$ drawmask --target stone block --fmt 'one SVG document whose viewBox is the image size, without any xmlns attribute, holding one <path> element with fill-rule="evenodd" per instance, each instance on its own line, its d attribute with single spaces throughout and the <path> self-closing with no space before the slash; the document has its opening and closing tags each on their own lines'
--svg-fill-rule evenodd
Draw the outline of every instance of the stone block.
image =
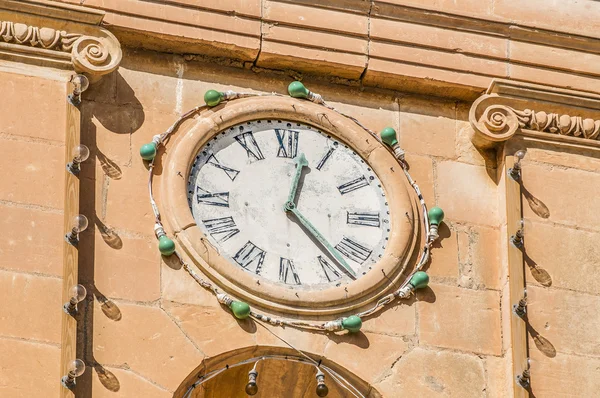
<svg viewBox="0 0 600 398">
<path fill-rule="evenodd" d="M 292 26 L 300 26 L 311 29 L 304 31 L 308 33 L 315 30 L 325 30 L 336 32 L 342 36 L 346 36 L 353 35 L 367 37 L 369 26 L 369 21 L 367 15 L 362 15 L 351 12 L 344 12 L 338 9 L 322 9 L 320 3 L 318 8 L 313 6 L 285 3 L 270 0 L 265 2 L 262 17 L 264 21 L 276 23 L 281 26 L 287 25 Z M 302 39 L 297 43 L 305 43 Z M 330 43 L 336 45 L 336 43 Z"/>
<path fill-rule="evenodd" d="M 125 299 L 140 302 L 157 300 L 161 297 L 160 284 L 160 255 L 157 244 L 157 240 L 152 238 L 131 238 L 120 235 L 118 244 L 111 247 L 103 238 L 101 232 L 96 232 L 95 237 L 94 264 L 95 277 L 94 282 L 99 291 L 109 298 Z"/>
<path fill-rule="evenodd" d="M 592 149 L 576 148 L 578 150 L 570 151 L 563 148 L 559 151 L 552 150 L 551 147 L 542 148 L 528 147 L 527 150 L 527 159 L 531 161 L 544 163 L 593 172 L 600 172 L 600 159 L 596 158 L 595 155 L 596 151 Z"/>
<path fill-rule="evenodd" d="M 566 169 L 545 164 L 538 164 L 530 162 L 526 157 L 522 163 L 522 171 L 523 186 L 528 191 L 524 195 L 523 212 L 525 217 L 535 220 L 541 219 L 536 213 L 541 214 L 540 210 L 549 213 L 548 221 L 575 227 L 597 230 L 600 223 L 600 213 L 593 210 L 599 202 L 597 188 L 600 184 L 600 174 L 574 169 Z M 543 210 L 537 201 L 543 202 Z"/>
<path fill-rule="evenodd" d="M 278 24 L 272 25 L 266 23 L 263 27 L 263 40 L 286 43 L 289 45 L 297 46 L 301 43 L 302 46 L 325 49 L 327 51 L 338 52 L 350 54 L 358 54 L 366 56 L 367 52 L 368 44 L 366 37 L 360 37 L 344 35 L 325 31 L 309 30 L 304 28 L 288 26 Z M 335 54 L 330 58 L 335 59 Z"/>
<path fill-rule="evenodd" d="M 454 349 L 482 354 L 501 355 L 500 295 L 496 291 L 476 291 L 436 284 L 430 286 L 434 293 L 436 298 L 434 303 L 419 301 L 417 307 L 419 322 L 419 340 L 420 344 Z"/>
<path fill-rule="evenodd" d="M 123 397 L 165 398 L 172 397 L 172 393 L 128 370 L 106 367 L 100 365 L 96 365 L 90 370 L 85 370 L 92 372 L 91 378 L 92 382 L 90 387 L 86 387 L 86 391 L 90 391 L 93 397 L 102 398 L 112 398 L 116 395 Z M 78 388 L 80 383 L 78 380 Z"/>
<path fill-rule="evenodd" d="M 384 59 L 395 60 L 408 63 L 458 71 L 465 73 L 470 73 L 495 77 L 506 77 L 508 74 L 508 65 L 505 61 L 486 58 L 481 57 L 477 55 L 473 56 L 463 52 L 450 52 L 446 50 L 440 51 L 429 48 L 415 47 L 412 42 L 411 45 L 402 45 L 398 43 L 381 42 L 373 40 L 370 45 L 369 50 L 369 55 L 375 58 Z"/>
<path fill-rule="evenodd" d="M 4 244 L 0 252 L 0 268 L 59 276 L 62 276 L 62 249 L 64 232 L 63 227 L 63 215 L 58 212 L 52 212 L 28 208 L 0 205 L 0 229 L 6 231 Z"/>
<path fill-rule="evenodd" d="M 207 356 L 212 357 L 224 352 L 250 346 L 256 345 L 255 333 L 257 332 L 257 327 L 252 319 L 237 320 L 229 309 L 225 306 L 213 307 L 208 307 L 185 304 L 163 301 L 162 306 L 169 315 L 176 321 L 178 325 L 198 348 Z"/>
<path fill-rule="evenodd" d="M 386 397 L 410 396 L 421 397 L 448 396 L 479 398 L 486 395 L 486 385 L 484 368 L 481 360 L 476 356 L 447 351 L 437 351 L 417 347 L 399 359 L 389 371 L 387 377 L 374 386 Z"/>
<path fill-rule="evenodd" d="M 416 323 L 415 306 L 407 301 L 401 300 L 397 300 L 395 305 L 389 305 L 372 317 L 363 319 L 363 325 L 361 330 L 366 333 L 373 334 L 383 334 L 393 336 L 413 336 L 416 330 Z"/>
<path fill-rule="evenodd" d="M 531 364 L 531 373 L 532 387 L 536 396 L 541 398 L 546 397 L 571 396 L 590 397 L 596 396 L 600 387 L 600 378 L 597 377 L 600 366 L 600 359 L 591 357 L 571 355 L 559 353 L 553 358 L 549 358 L 538 352 L 534 349 L 532 353 Z"/>
<path fill-rule="evenodd" d="M 518 80 L 556 87 L 595 92 L 600 91 L 600 81 L 595 77 L 572 73 L 564 71 L 550 69 L 546 67 L 538 67 L 516 64 L 511 64 L 508 78 Z"/>
<path fill-rule="evenodd" d="M 551 285 L 555 287 L 564 288 L 596 295 L 600 293 L 600 248 L 597 244 L 598 232 L 585 231 L 546 223 L 532 222 L 531 227 L 526 233 L 525 247 L 527 256 L 526 261 L 528 267 L 526 271 L 527 283 L 548 285 L 544 279 L 536 280 L 534 268 L 538 267 L 548 272 L 551 278 Z M 574 268 L 578 272 L 573 272 Z"/>
<path fill-rule="evenodd" d="M 362 74 L 367 64 L 367 58 L 366 54 L 361 54 L 330 51 L 326 49 L 306 47 L 299 47 L 295 44 L 284 43 L 264 40 L 262 46 L 256 65 L 260 67 L 279 69 L 286 69 L 348 79 L 358 80 Z"/>
<path fill-rule="evenodd" d="M 480 226 L 469 226 L 458 232 L 458 247 L 460 258 L 460 266 L 461 272 L 460 285 L 464 287 L 475 288 L 500 289 L 500 282 L 501 269 L 503 265 L 500 261 L 500 251 L 503 247 L 499 245 L 500 237 L 500 233 L 498 229 Z"/>
<path fill-rule="evenodd" d="M 206 307 L 212 306 L 219 308 L 220 306 L 215 295 L 198 284 L 181 266 L 175 256 L 161 259 L 161 297 L 163 300 Z M 209 280 L 199 269 L 192 265 L 191 266 L 202 279 Z"/>
<path fill-rule="evenodd" d="M 0 368 L 0 395 L 4 398 L 39 397 L 50 396 L 57 393 L 59 388 L 60 372 L 60 362 L 61 352 L 59 347 L 20 340 L 0 338 L 0 358 L 2 358 Z"/>
<path fill-rule="evenodd" d="M 513 383 L 512 364 L 509 355 L 501 357 L 488 356 L 484 358 L 486 381 L 487 386 L 486 391 L 488 397 L 507 397 L 511 396 Z"/>
<path fill-rule="evenodd" d="M 61 331 L 62 297 L 62 280 L 57 278 L 42 277 L 33 275 L 4 271 L 0 271 L 0 321 L 0 335 L 24 339 L 29 339 L 56 344 L 60 343 Z"/>
<path fill-rule="evenodd" d="M 109 364 L 119 367 L 127 366 L 135 373 L 154 383 L 168 390 L 173 390 L 178 387 L 182 379 L 198 366 L 204 357 L 168 315 L 160 308 L 140 305 L 116 303 L 122 314 L 122 318 L 118 321 L 111 320 L 104 315 L 99 304 L 95 302 L 94 306 L 93 351 L 95 360 L 102 364 Z"/>
<path fill-rule="evenodd" d="M 443 223 L 439 228 L 440 238 L 433 245 L 431 252 L 431 263 L 427 270 L 428 274 L 432 277 L 441 278 L 451 278 L 454 285 L 459 273 L 459 248 L 458 243 L 461 236 L 455 225 L 448 223 Z"/>
<path fill-rule="evenodd" d="M 468 32 L 425 25 L 385 18 L 372 17 L 370 21 L 370 36 L 372 40 L 392 41 L 400 44 L 404 43 L 426 47 L 443 49 L 449 52 L 459 52 L 463 54 L 474 54 L 491 58 L 507 58 L 507 39 Z"/>
<path fill-rule="evenodd" d="M 444 210 L 447 220 L 466 222 L 488 226 L 497 227 L 499 224 L 497 187 L 492 177 L 496 171 L 484 167 L 449 161 L 443 161 L 436 164 L 436 193 L 438 206 Z"/>
<path fill-rule="evenodd" d="M 37 205 L 61 210 L 64 205 L 65 146 L 47 145 L 42 143 L 8 139 L 0 137 L 0 145 L 3 149 L 2 165 L 3 173 L 3 188 L 0 192 L 0 200 Z"/>
<path fill-rule="evenodd" d="M 3 94 L 4 99 L 1 103 L 2 113 L 2 133 L 60 142 L 64 142 L 66 127 L 66 83 L 39 77 L 2 72 L 0 76 L 0 90 Z M 35 117 L 26 117 L 28 110 L 35 113 Z M 32 104 L 44 104 L 44 106 L 32 108 Z"/>
<path fill-rule="evenodd" d="M 412 153 L 430 155 L 453 159 L 455 155 L 456 115 L 455 103 L 432 100 L 424 100 L 413 98 L 400 99 L 400 118 L 399 143 L 404 150 Z"/>
<path fill-rule="evenodd" d="M 155 219 L 149 199 L 148 188 L 148 172 L 144 166 L 134 164 L 132 168 L 122 168 L 123 174 L 122 179 L 110 181 L 107 192 L 106 201 L 106 223 L 119 230 L 123 229 L 133 232 L 141 234 L 145 236 L 153 236 L 153 231 Z M 140 157 L 138 162 L 142 162 Z"/>
<path fill-rule="evenodd" d="M 323 356 L 325 348 L 331 340 L 329 336 L 324 333 L 312 333 L 305 330 L 288 327 L 283 328 L 278 326 L 272 326 L 265 323 L 261 323 L 266 327 L 259 326 L 257 321 L 254 321 L 256 325 L 256 346 L 263 346 L 290 348 L 280 338 L 288 342 L 298 349 L 302 351 L 317 355 Z"/>
<path fill-rule="evenodd" d="M 528 297 L 528 315 L 531 326 L 537 333 L 549 341 L 554 346 L 555 350 L 564 353 L 600 357 L 600 345 L 598 344 L 600 331 L 600 318 L 597 313 L 600 306 L 600 297 L 561 289 L 548 289 L 530 285 L 527 289 Z M 540 351 L 535 345 L 530 349 L 534 351 Z"/>
<path fill-rule="evenodd" d="M 383 335 L 359 332 L 359 333 L 341 335 L 334 338 L 328 343 L 325 349 L 325 356 L 329 359 L 339 364 L 343 364 L 345 368 L 359 377 L 372 384 L 383 376 L 384 372 L 391 367 L 398 359 L 402 357 L 409 348 L 409 344 L 399 337 L 395 337 Z"/>
</svg>

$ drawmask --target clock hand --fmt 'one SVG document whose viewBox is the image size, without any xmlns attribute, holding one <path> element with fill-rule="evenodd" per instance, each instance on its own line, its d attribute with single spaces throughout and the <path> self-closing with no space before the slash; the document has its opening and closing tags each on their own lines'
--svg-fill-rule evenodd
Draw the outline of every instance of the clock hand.
<svg viewBox="0 0 600 398">
<path fill-rule="evenodd" d="M 294 162 L 296 165 L 296 169 L 294 177 L 291 186 L 288 198 L 288 203 L 294 203 L 297 191 L 298 184 L 299 182 L 303 167 L 308 166 L 308 162 L 303 152 L 294 158 Z"/>
<path fill-rule="evenodd" d="M 295 206 L 292 202 L 287 202 L 285 207 L 286 211 L 292 212 L 298 219 L 303 226 L 326 248 L 345 269 L 355 280 L 356 274 L 343 258 L 341 255 L 308 220 L 302 214 Z"/>
</svg>

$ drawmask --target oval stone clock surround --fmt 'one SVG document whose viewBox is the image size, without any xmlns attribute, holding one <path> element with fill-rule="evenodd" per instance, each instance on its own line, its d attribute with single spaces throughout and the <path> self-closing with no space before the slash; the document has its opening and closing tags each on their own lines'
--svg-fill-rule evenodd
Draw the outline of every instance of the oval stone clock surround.
<svg viewBox="0 0 600 398">
<path fill-rule="evenodd" d="M 415 203 L 410 194 L 410 188 L 400 166 L 389 151 L 373 137 L 353 122 L 333 111 L 312 103 L 285 97 L 267 96 L 235 100 L 205 111 L 180 126 L 175 142 L 168 146 L 161 184 L 161 208 L 165 225 L 172 230 L 179 244 L 198 267 L 227 293 L 265 308 L 270 308 L 276 311 L 301 315 L 331 315 L 355 309 L 375 300 L 398 286 L 401 277 L 413 253 L 418 235 L 418 216 Z M 312 126 L 331 135 L 351 148 L 368 163 L 381 182 L 389 205 L 390 230 L 388 243 L 382 256 L 372 269 L 357 280 L 318 290 L 302 290 L 266 280 L 235 266 L 228 260 L 221 256 L 194 219 L 189 207 L 187 179 L 197 154 L 215 135 L 237 124 L 260 119 L 287 120 Z"/>
</svg>

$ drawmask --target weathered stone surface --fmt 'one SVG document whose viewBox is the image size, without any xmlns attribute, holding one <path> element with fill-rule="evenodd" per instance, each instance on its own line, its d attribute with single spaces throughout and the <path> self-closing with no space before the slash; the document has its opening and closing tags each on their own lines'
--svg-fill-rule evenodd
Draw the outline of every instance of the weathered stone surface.
<svg viewBox="0 0 600 398">
<path fill-rule="evenodd" d="M 385 397 L 408 396 L 421 396 L 425 397 L 440 396 L 481 397 L 485 394 L 486 384 L 483 365 L 480 359 L 476 356 L 446 351 L 435 351 L 417 347 L 399 359 L 384 378 L 376 386 Z"/>
<path fill-rule="evenodd" d="M 56 344 L 60 343 L 62 303 L 62 280 L 58 279 L 5 271 L 0 271 L 0 301 L 4 303 L 0 307 L 0 335 L 37 340 Z"/>
<path fill-rule="evenodd" d="M 172 396 L 172 393 L 141 377 L 128 370 L 114 368 L 97 365 L 91 370 L 92 374 L 92 384 L 90 390 L 93 396 L 101 398 L 113 398 L 117 392 L 119 396 L 130 397 L 141 396 L 149 398 L 167 398 Z"/>
<path fill-rule="evenodd" d="M 251 319 L 237 320 L 226 306 L 212 307 L 207 307 L 163 301 L 162 306 L 166 312 L 172 316 L 179 326 L 201 351 L 208 356 L 215 356 L 222 352 L 255 345 L 256 326 Z"/>
<path fill-rule="evenodd" d="M 487 227 L 477 226 L 471 226 L 460 230 L 458 233 L 458 246 L 460 266 L 460 286 L 472 288 L 485 288 L 498 290 L 500 287 L 500 277 L 502 265 L 500 261 L 500 251 L 502 248 L 499 244 L 500 239 L 499 230 Z"/>
<path fill-rule="evenodd" d="M 456 162 L 444 161 L 436 164 L 436 194 L 439 206 L 444 210 L 447 220 L 463 221 L 481 225 L 494 226 L 499 226 L 497 188 L 493 180 L 490 176 L 491 170 L 479 166 L 475 166 Z"/>
<path fill-rule="evenodd" d="M 3 166 L 3 187 L 0 191 L 0 200 L 38 205 L 58 209 L 63 207 L 64 174 L 65 170 L 64 161 L 65 157 L 64 146 L 48 145 L 40 143 L 9 139 L 0 135 L 0 145 L 3 150 L 2 162 Z"/>
<path fill-rule="evenodd" d="M 0 365 L 0 394 L 3 398 L 38 397 L 48 396 L 58 392 L 60 376 L 60 348 L 53 346 L 20 340 L 0 338 L 0 358 L 2 358 Z"/>
<path fill-rule="evenodd" d="M 441 236 L 434 244 L 431 251 L 431 263 L 427 271 L 430 276 L 442 278 L 450 278 L 454 281 L 458 277 L 459 269 L 459 265 L 458 258 L 459 254 L 458 247 L 458 240 L 460 237 L 458 231 L 454 225 L 446 222 L 440 225 L 438 232 Z"/>
<path fill-rule="evenodd" d="M 94 303 L 94 321 L 93 352 L 95 360 L 100 363 L 118 366 L 127 366 L 140 375 L 166 389 L 175 390 L 185 375 L 189 374 L 203 359 L 203 354 L 199 352 L 170 317 L 161 308 L 129 304 L 116 303 L 122 314 L 122 319 L 115 321 L 107 318 L 102 311 L 99 304 Z"/>
<path fill-rule="evenodd" d="M 63 215 L 57 212 L 51 212 L 33 209 L 0 205 L 0 228 L 4 231 L 10 231 L 4 244 L 0 250 L 0 268 L 17 270 L 27 272 L 34 272 L 59 276 L 62 274 L 62 248 L 64 231 L 63 230 Z"/>
<path fill-rule="evenodd" d="M 182 268 L 177 259 L 173 256 L 161 259 L 161 296 L 163 300 L 206 307 L 212 306 L 215 307 L 220 307 L 216 297 L 209 291 L 202 287 Z M 202 278 L 207 279 L 200 270 L 192 266 L 195 272 Z"/>
<path fill-rule="evenodd" d="M 415 304 L 408 304 L 408 301 L 398 300 L 396 305 L 386 306 L 384 310 L 372 317 L 363 319 L 363 325 L 361 330 L 365 332 L 395 336 L 414 336 L 416 325 Z"/>
<path fill-rule="evenodd" d="M 537 274 L 535 268 L 540 268 L 548 272 L 551 278 L 550 282 L 552 286 L 574 290 L 592 294 L 600 293 L 600 249 L 597 244 L 598 233 L 570 228 L 536 221 L 531 223 L 531 227 L 526 233 L 526 261 L 527 267 L 526 274 L 528 283 L 548 285 L 545 279 L 536 278 Z M 551 252 L 548 247 L 557 248 Z"/>
<path fill-rule="evenodd" d="M 421 344 L 455 349 L 483 354 L 500 355 L 501 351 L 500 308 L 500 297 L 497 291 L 476 291 L 435 284 L 430 286 L 435 294 L 436 299 L 434 303 L 419 301 L 417 306 L 419 321 L 419 340 Z"/>
<path fill-rule="evenodd" d="M 533 219 L 540 219 L 536 213 L 541 214 L 540 210 L 549 213 L 548 220 L 554 222 L 570 226 L 597 230 L 600 223 L 600 213 L 589 210 L 599 201 L 596 187 L 600 186 L 600 174 L 574 169 L 566 169 L 546 164 L 530 163 L 526 156 L 523 162 L 523 170 L 522 175 L 524 188 L 528 191 L 524 196 L 523 211 L 525 217 Z M 565 206 L 565 197 L 569 197 L 568 202 L 574 205 Z M 541 201 L 546 209 L 542 209 L 537 201 Z"/>
<path fill-rule="evenodd" d="M 368 333 L 360 333 L 347 334 L 333 338 L 327 345 L 325 349 L 325 356 L 330 359 L 344 366 L 345 368 L 366 380 L 372 382 L 381 378 L 386 370 L 392 366 L 405 353 L 409 346 L 402 338 Z"/>
<path fill-rule="evenodd" d="M 484 360 L 487 387 L 486 388 L 487 397 L 507 397 L 512 395 L 512 384 L 513 380 L 512 369 L 512 364 L 508 355 L 502 357 L 486 356 Z"/>
<path fill-rule="evenodd" d="M 106 297 L 126 299 L 137 301 L 152 301 L 157 300 L 161 297 L 160 286 L 160 255 L 157 245 L 157 240 L 150 238 L 135 238 L 119 237 L 120 244 L 109 246 L 98 231 L 95 235 L 95 251 L 94 255 L 95 285 Z"/>
<path fill-rule="evenodd" d="M 66 83 L 41 77 L 27 76 L 15 73 L 9 73 L 1 72 L 0 77 L 0 90 L 3 94 L 2 107 L 2 133 L 35 138 L 59 142 L 64 142 L 66 121 Z M 35 117 L 24 117 L 23 113 L 29 109 L 35 113 Z M 43 107 L 30 108 L 32 104 L 43 104 Z"/>
<path fill-rule="evenodd" d="M 600 356 L 600 349 L 598 333 L 600 329 L 600 319 L 597 314 L 600 307 L 600 297 L 561 289 L 547 289 L 535 286 L 528 286 L 528 315 L 532 328 L 551 343 L 556 351 L 568 354 L 574 354 L 592 356 Z M 534 344 L 531 351 L 540 351 Z"/>
<path fill-rule="evenodd" d="M 538 397 L 575 396 L 587 397 L 595 396 L 600 388 L 600 380 L 597 376 L 600 365 L 600 359 L 591 357 L 568 355 L 563 353 L 559 353 L 553 358 L 549 358 L 534 350 L 532 351 L 531 366 L 531 373 L 532 387 Z"/>
<path fill-rule="evenodd" d="M 399 142 L 401 147 L 405 150 L 413 153 L 431 155 L 447 158 L 455 158 L 455 132 L 456 126 L 455 119 L 456 115 L 455 104 L 451 102 L 428 101 L 410 98 L 400 99 L 400 117 Z"/>
<path fill-rule="evenodd" d="M 281 328 L 262 323 L 265 327 L 258 325 L 258 322 L 254 321 L 256 324 L 256 344 L 259 346 L 271 346 L 287 348 L 290 347 L 278 338 L 288 342 L 293 342 L 294 347 L 302 351 L 318 355 L 323 355 L 326 347 L 331 341 L 330 337 L 322 333 L 312 333 L 305 330 L 297 329 L 291 327 Z"/>
</svg>

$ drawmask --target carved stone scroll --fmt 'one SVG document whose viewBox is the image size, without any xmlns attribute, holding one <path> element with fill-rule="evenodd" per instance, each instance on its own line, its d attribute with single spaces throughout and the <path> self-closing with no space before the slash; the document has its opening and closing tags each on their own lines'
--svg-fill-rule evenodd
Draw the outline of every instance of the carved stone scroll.
<svg viewBox="0 0 600 398">
<path fill-rule="evenodd" d="M 68 32 L 64 30 L 58 30 L 46 27 L 39 27 L 11 21 L 0 21 L 0 48 L 6 43 L 10 45 L 29 46 L 32 52 L 43 50 L 47 50 L 64 53 L 70 53 L 72 66 L 77 72 L 87 74 L 92 82 L 98 80 L 100 76 L 110 73 L 118 67 L 122 57 L 122 51 L 119 43 L 112 33 L 98 27 L 93 28 L 95 35 L 89 35 L 90 28 L 83 29 L 86 33 Z"/>
<path fill-rule="evenodd" d="M 533 135 L 555 141 L 572 137 L 596 141 L 600 140 L 600 98 L 593 98 L 587 93 L 582 93 L 580 98 L 578 92 L 562 90 L 554 93 L 552 88 L 536 86 L 517 82 L 495 81 L 487 92 L 474 102 L 470 110 L 469 119 L 473 130 L 472 141 L 478 148 L 490 148 L 500 143 L 508 140 L 516 134 Z M 537 107 L 550 106 L 552 110 L 538 111 L 525 106 Z M 585 107 L 578 106 L 577 102 L 578 97 L 585 102 Z M 583 116 L 587 114 L 592 117 Z"/>
</svg>

